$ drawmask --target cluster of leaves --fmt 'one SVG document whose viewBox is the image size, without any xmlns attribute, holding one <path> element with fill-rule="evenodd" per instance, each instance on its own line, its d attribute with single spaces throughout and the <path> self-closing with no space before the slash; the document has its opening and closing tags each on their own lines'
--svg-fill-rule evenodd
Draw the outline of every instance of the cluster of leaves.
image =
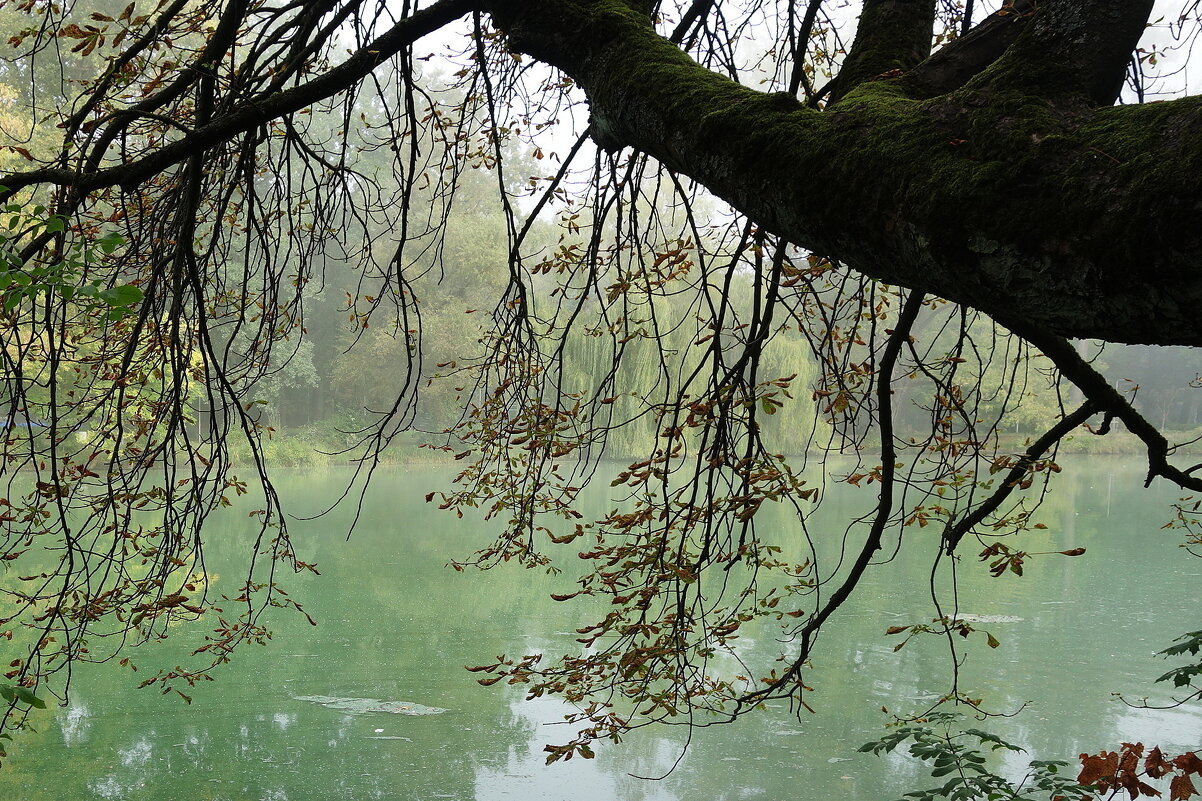
<svg viewBox="0 0 1202 801">
<path fill-rule="evenodd" d="M 1012 781 L 990 770 L 987 755 L 981 749 L 986 746 L 990 752 L 1001 750 L 1024 752 L 1022 748 L 980 729 L 957 729 L 961 717 L 954 713 L 939 712 L 894 729 L 879 740 L 864 744 L 859 750 L 866 753 L 887 754 L 909 741 L 908 754 L 931 764 L 931 778 L 947 778 L 944 783 L 933 788 L 906 793 L 902 798 L 924 801 L 1090 801 L 1095 798 L 1091 787 L 1067 777 L 1061 773 L 1070 763 L 1062 761 L 1030 761 L 1026 775 L 1017 781 Z"/>
<path fill-rule="evenodd" d="M 124 244 L 124 238 L 113 232 L 90 238 L 80 238 L 50 251 L 55 258 L 45 261 L 28 261 L 21 256 L 21 246 L 43 238 L 63 238 L 68 232 L 70 222 L 60 215 L 49 214 L 45 206 L 38 204 L 7 203 L 3 209 L 4 231 L 0 231 L 0 308 L 11 314 L 23 302 L 35 303 L 40 296 L 53 295 L 65 302 L 73 302 L 109 321 L 115 321 L 130 314 L 142 299 L 143 291 L 133 283 L 107 286 L 103 277 L 93 277 L 97 262 Z"/>
<path fill-rule="evenodd" d="M 1165 755 L 1158 746 L 1147 749 L 1143 743 L 1122 743 L 1118 750 L 1079 755 L 1081 767 L 1075 781 L 1060 775 L 1069 763 L 1062 761 L 1030 761 L 1028 772 L 1017 784 L 991 771 L 979 746 L 1020 752 L 1025 750 L 979 729 L 956 729 L 961 716 L 955 713 L 934 712 L 894 729 L 881 739 L 865 744 L 859 751 L 880 755 L 891 752 L 910 740 L 909 754 L 932 764 L 932 778 L 950 777 L 941 787 L 907 793 L 904 797 L 928 801 L 942 798 L 1029 801 L 1046 798 L 1052 801 L 1093 801 L 1100 798 L 1114 798 L 1124 792 L 1130 798 L 1163 796 L 1163 791 L 1146 780 L 1168 780 L 1169 801 L 1186 801 L 1198 794 L 1192 777 L 1202 775 L 1202 752 L 1190 751 L 1174 756 Z M 1158 653 L 1164 656 L 1198 655 L 1202 650 L 1202 630 L 1178 637 L 1174 644 Z M 1202 672 L 1202 664 L 1190 664 L 1173 669 L 1157 679 L 1158 683 L 1170 681 L 1177 687 L 1196 687 L 1195 681 Z M 939 630 L 928 625 L 890 627 L 888 634 L 956 631 L 964 637 L 973 629 L 956 621 L 941 620 Z M 1202 696 L 1200 690 L 1178 704 Z M 996 641 L 989 635 L 990 645 L 996 648 Z M 974 705 L 980 701 L 966 700 Z"/>
<path fill-rule="evenodd" d="M 1166 682 L 1171 681 L 1176 688 L 1190 687 L 1196 691 L 1190 698 L 1197 698 L 1202 697 L 1202 690 L 1197 684 L 1198 677 L 1202 676 L 1202 661 L 1173 668 L 1158 678 L 1157 682 Z M 1187 633 L 1176 639 L 1175 644 L 1163 650 L 1159 654 L 1166 657 L 1179 656 L 1187 654 L 1197 657 L 1202 649 L 1202 630 Z"/>
<path fill-rule="evenodd" d="M 912 637 L 918 634 L 936 634 L 940 635 L 955 634 L 965 639 L 978 630 L 967 621 L 959 618 L 946 616 L 941 618 L 934 619 L 931 624 L 917 624 L 909 626 L 896 625 L 888 627 L 885 634 L 890 635 L 906 633 L 906 637 L 894 646 L 893 651 L 898 651 L 908 643 Z M 982 631 L 986 636 L 987 645 L 991 648 L 998 648 L 1001 642 L 990 632 Z"/>
<path fill-rule="evenodd" d="M 1082 767 L 1077 779 L 1080 784 L 1090 787 L 1102 796 L 1113 797 L 1125 791 L 1132 800 L 1141 797 L 1162 797 L 1162 791 L 1147 783 L 1144 779 L 1169 779 L 1169 801 L 1185 801 L 1198 794 L 1190 776 L 1202 775 L 1202 759 L 1199 752 L 1187 752 L 1173 757 L 1165 756 L 1157 746 L 1146 751 L 1143 743 L 1122 743 L 1119 751 L 1104 751 L 1094 755 L 1084 754 L 1080 756 Z"/>
<path fill-rule="evenodd" d="M 690 259 L 670 242 L 647 241 L 647 252 L 659 255 L 611 277 L 585 249 L 564 248 L 555 267 L 545 260 L 541 273 L 560 277 L 552 293 L 575 300 L 540 331 L 525 305 L 507 308 L 510 335 L 496 337 L 479 373 L 478 401 L 457 433 L 469 446 L 455 457 L 472 460 L 458 478 L 463 489 L 440 495 L 443 509 L 479 508 L 506 524 L 495 544 L 477 554 L 476 564 L 487 566 L 507 561 L 545 567 L 562 564 L 547 547 L 568 545 L 588 566 L 575 592 L 554 596 L 559 601 L 596 597 L 610 600 L 596 621 L 577 630 L 584 652 L 551 661 L 538 654 L 504 657 L 475 669 L 490 675 L 480 683 L 523 685 L 530 696 L 557 695 L 578 705 L 570 722 L 583 725 L 572 741 L 547 748 L 551 762 L 581 753 L 596 739 L 620 740 L 627 730 L 656 721 L 692 720 L 697 711 L 721 720 L 781 697 L 803 710 L 812 637 L 849 594 L 882 546 L 886 530 L 942 519 L 946 531 L 972 531 L 977 494 L 997 472 L 997 504 L 1060 471 L 1042 446 L 1034 456 L 1001 451 L 997 423 L 1016 400 L 1002 401 L 992 418 L 981 412 L 993 384 L 982 379 L 973 338 L 980 327 L 940 302 L 878 286 L 849 288 L 826 260 L 794 253 L 788 245 L 745 235 L 740 243 L 695 239 Z M 806 522 L 823 493 L 794 467 L 807 457 L 786 458 L 774 447 L 767 421 L 795 404 L 793 377 L 772 378 L 763 358 L 787 327 L 808 339 L 820 366 L 810 390 L 827 424 L 816 448 L 879 449 L 878 462 L 857 462 L 843 481 L 872 495 L 868 512 L 849 527 L 845 543 L 861 539 L 859 553 L 841 552 L 833 571 L 818 561 L 812 542 L 808 559 L 788 559 L 756 526 L 762 510 L 776 505 L 809 536 Z M 612 482 L 624 504 L 591 521 L 582 519 L 573 502 L 590 476 L 588 461 L 612 431 L 627 423 L 613 411 L 623 397 L 635 397 L 654 433 L 645 458 L 629 463 Z M 583 384 L 565 380 L 565 346 L 549 350 L 539 342 L 570 342 L 571 326 L 588 327 L 613 349 Z M 745 627 L 760 621 L 775 624 L 792 647 L 773 665 L 747 665 L 739 655 L 738 639 Z M 625 358 L 643 341 L 653 342 L 651 363 L 659 368 L 637 386 L 623 385 Z M 967 637 L 976 629 L 968 621 L 940 614 L 932 623 L 891 629 L 889 633 L 931 633 Z M 991 538 L 1031 528 L 1030 512 L 1015 505 L 990 522 Z M 771 300 L 787 282 L 797 293 L 784 323 L 773 320 Z M 686 314 L 667 315 L 663 296 L 701 298 Z M 733 275 L 748 277 L 756 300 L 746 306 L 738 303 Z M 1031 553 L 993 544 L 1013 573 Z M 922 423 L 930 428 L 926 437 L 902 438 L 898 427 Z M 839 586 L 811 610 L 815 588 L 834 579 Z M 909 403 L 903 413 L 891 405 L 895 391 Z M 714 267 L 707 247 L 724 254 L 722 267 Z M 931 315 L 920 332 L 915 325 L 920 311 Z M 991 380 L 1003 385 L 1014 378 L 1005 372 Z M 957 541 L 945 534 L 943 547 L 952 552 Z M 630 206 L 638 207 L 638 187 L 632 185 Z M 982 632 L 990 648 L 1000 644 L 993 634 Z M 915 420 L 915 408 L 931 418 Z"/>
<path fill-rule="evenodd" d="M 960 714 L 938 712 L 899 726 L 878 740 L 864 744 L 859 751 L 879 755 L 888 754 L 909 741 L 908 754 L 931 764 L 931 778 L 947 778 L 943 785 L 906 793 L 903 798 L 918 801 L 1038 801 L 1093 801 L 1116 798 L 1122 792 L 1130 798 L 1163 796 L 1163 792 L 1144 780 L 1168 779 L 1169 801 L 1186 801 L 1197 794 L 1191 776 L 1202 775 L 1202 759 L 1196 751 L 1168 757 L 1158 748 L 1146 749 L 1142 743 L 1122 743 L 1120 750 L 1080 755 L 1080 770 L 1074 779 L 1063 774 L 1070 763 L 1063 761 L 1032 760 L 1022 777 L 1015 782 L 991 770 L 983 746 L 992 751 L 1025 752 L 1022 748 L 977 728 L 960 729 Z"/>
<path fill-rule="evenodd" d="M 1167 529 L 1177 529 L 1183 531 L 1185 535 L 1185 541 L 1182 545 L 1193 555 L 1202 557 L 1202 499 L 1194 496 L 1188 496 L 1179 500 L 1173 507 L 1173 518 L 1163 526 Z"/>
<path fill-rule="evenodd" d="M 1072 557 L 1084 555 L 1087 549 L 1080 547 L 1052 552 L 1042 552 L 1032 553 L 1014 548 L 1003 542 L 992 542 L 981 551 L 978 556 L 980 561 L 984 562 L 988 561 L 989 573 L 996 578 L 1009 572 L 1017 576 L 1022 576 L 1026 560 L 1032 556 L 1048 555 L 1052 553 Z M 1036 524 L 1035 528 L 1046 528 L 1041 524 Z"/>
<path fill-rule="evenodd" d="M 207 668 L 225 662 L 238 642 L 265 642 L 269 632 L 255 621 L 255 602 L 301 608 L 269 582 L 248 580 L 241 595 L 212 603 L 210 578 L 196 561 L 198 542 L 178 528 L 178 520 L 231 504 L 231 498 L 247 492 L 246 483 L 224 473 L 221 447 L 198 448 L 184 430 L 207 368 L 185 308 L 164 309 L 139 256 L 130 252 L 124 236 L 105 232 L 103 223 L 70 218 L 35 203 L 10 201 L 0 211 L 0 356 L 5 366 L 0 415 L 8 421 L 0 438 L 0 473 L 7 477 L 0 503 L 0 625 L 13 653 L 0 693 L 7 703 L 0 718 L 0 729 L 23 729 L 30 710 L 45 707 L 44 698 L 64 692 L 62 685 L 46 680 L 77 662 L 110 660 L 124 644 L 159 638 L 180 619 L 213 618 L 216 626 L 195 652 L 202 666 L 164 669 L 142 682 L 189 699 L 177 686 L 210 678 Z M 251 557 L 293 558 L 286 534 L 268 518 Z M 190 451 L 186 475 L 174 468 L 178 450 Z M 109 218 L 132 224 L 135 217 L 113 212 Z M 153 474 L 160 464 L 168 472 L 157 481 Z"/>
</svg>

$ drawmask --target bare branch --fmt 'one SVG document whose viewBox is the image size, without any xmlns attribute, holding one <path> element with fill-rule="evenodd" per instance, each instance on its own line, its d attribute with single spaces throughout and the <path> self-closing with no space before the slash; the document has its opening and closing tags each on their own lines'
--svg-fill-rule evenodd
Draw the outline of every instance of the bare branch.
<svg viewBox="0 0 1202 801">
<path fill-rule="evenodd" d="M 113 186 L 132 187 L 218 142 L 228 141 L 269 121 L 301 110 L 346 90 L 412 43 L 472 11 L 479 4 L 473 0 L 440 0 L 433 5 L 399 21 L 392 28 L 343 62 L 322 75 L 296 87 L 246 101 L 181 138 L 131 162 L 91 172 L 52 168 L 0 176 L 0 185 L 7 189 L 0 194 L 0 202 L 26 187 L 41 184 L 68 186 L 82 193 Z"/>
<path fill-rule="evenodd" d="M 951 555 L 964 536 L 998 509 L 1014 492 L 1028 475 L 1031 469 L 1051 448 L 1101 410 L 1101 406 L 1093 400 L 1088 400 L 1078 409 L 1062 418 L 1029 446 L 1000 480 L 999 486 L 987 499 L 971 509 L 967 514 L 949 524 L 943 536 L 945 554 Z"/>
</svg>

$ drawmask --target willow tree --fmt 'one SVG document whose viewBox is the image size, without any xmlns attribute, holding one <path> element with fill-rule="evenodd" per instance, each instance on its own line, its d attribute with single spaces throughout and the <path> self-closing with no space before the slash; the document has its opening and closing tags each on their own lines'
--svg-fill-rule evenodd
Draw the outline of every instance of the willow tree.
<svg viewBox="0 0 1202 801">
<path fill-rule="evenodd" d="M 367 481 L 379 452 L 420 415 L 421 387 L 438 374 L 459 392 L 464 414 L 445 442 L 466 467 L 441 505 L 484 507 L 499 536 L 466 563 L 580 564 L 579 594 L 609 598 L 609 613 L 581 632 L 582 652 L 556 660 L 522 654 L 479 669 L 579 704 L 582 733 L 549 756 L 589 755 L 589 743 L 656 720 L 736 716 L 773 697 L 805 705 L 805 676 L 818 634 L 892 545 L 929 548 L 939 570 L 982 549 L 1003 566 L 1022 566 L 1024 531 L 1061 439 L 1090 422 L 1097 433 L 1124 426 L 1147 450 L 1147 479 L 1198 491 L 1202 480 L 1173 461 L 1174 448 L 1069 340 L 1200 346 L 1202 103 L 1190 96 L 1148 103 L 1167 54 L 1144 44 L 1152 0 L 1013 0 L 1002 7 L 931 0 L 864 0 L 857 20 L 823 0 L 496 0 L 137 3 L 105 9 L 31 1 L 3 9 L 11 51 L 2 75 L 30 115 L 29 135 L 3 145 L 29 163 L 4 176 L 3 324 L 6 399 L 2 627 L 16 653 L 5 689 L 11 725 L 50 674 L 160 635 L 180 615 L 214 621 L 194 664 L 150 676 L 148 683 L 183 692 L 241 642 L 262 638 L 261 609 L 291 602 L 275 584 L 280 565 L 300 569 L 265 464 L 239 479 L 230 470 L 227 447 L 240 438 L 259 454 L 254 387 L 284 362 L 305 326 L 304 302 L 331 263 L 361 276 L 347 310 L 353 326 L 386 326 L 399 337 L 396 400 L 361 434 L 356 482 Z M 422 297 L 462 279 L 441 246 L 466 171 L 489 174 L 507 231 L 506 276 L 476 350 L 432 366 L 423 362 Z M 243 592 L 221 600 L 207 590 L 202 524 L 209 513 L 242 492 L 261 495 Z M 573 506 L 612 430 L 649 421 L 653 441 L 615 480 L 628 502 L 598 520 L 584 520 Z M 863 487 L 863 512 L 836 532 L 806 526 L 826 487 L 801 476 L 807 461 L 838 450 L 859 460 L 833 477 Z M 786 558 L 756 518 L 768 504 L 789 508 L 804 535 L 844 543 L 839 559 Z M 710 667 L 751 620 L 783 628 L 779 662 L 724 672 Z M 820 416 L 806 458 L 786 459 L 763 420 L 801 403 Z M 1017 447 L 998 437 L 1011 412 L 1045 379 L 1046 431 Z M 805 336 L 821 374 L 812 381 L 771 368 L 779 338 Z M 564 381 L 569 342 L 595 336 L 603 366 Z M 1193 41 L 1198 4 L 1179 2 L 1167 41 Z M 928 630 L 967 633 L 971 624 L 937 602 Z M 909 525 L 941 533 L 909 543 Z M 1036 352 L 1053 370 L 1029 373 Z"/>
</svg>

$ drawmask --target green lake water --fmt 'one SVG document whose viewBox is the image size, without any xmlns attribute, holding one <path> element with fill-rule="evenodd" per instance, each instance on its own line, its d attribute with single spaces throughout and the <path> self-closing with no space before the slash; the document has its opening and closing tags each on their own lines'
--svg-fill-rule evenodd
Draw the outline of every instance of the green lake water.
<svg viewBox="0 0 1202 801">
<path fill-rule="evenodd" d="M 933 636 L 895 652 L 887 626 L 929 621 L 929 553 L 917 528 L 892 563 L 874 568 L 859 598 L 822 634 L 810 679 L 815 714 L 794 715 L 781 705 L 729 725 L 692 730 L 664 726 L 638 731 L 620 746 L 601 748 L 597 758 L 544 766 L 543 746 L 569 739 L 559 724 L 566 707 L 552 699 L 526 701 L 519 687 L 481 687 L 462 666 L 488 663 L 500 654 L 568 651 L 589 610 L 548 599 L 548 593 L 570 591 L 574 567 L 558 578 L 517 568 L 458 574 L 445 564 L 484 545 L 487 531 L 424 503 L 424 495 L 450 474 L 424 465 L 379 475 L 353 538 L 345 540 L 349 509 L 293 527 L 300 558 L 318 563 L 322 576 L 287 577 L 286 587 L 320 623 L 314 628 L 292 612 L 273 617 L 274 640 L 266 647 L 246 646 L 215 682 L 196 688 L 192 705 L 135 686 L 150 667 L 174 663 L 179 648 L 170 643 L 135 654 L 144 671 L 134 675 L 111 664 L 80 668 L 65 706 L 35 714 L 36 732 L 19 735 L 0 774 L 0 800 L 21 801 L 105 799 L 169 801 L 320 801 L 334 799 L 619 801 L 694 799 L 836 799 L 884 801 L 931 782 L 909 757 L 859 755 L 856 747 L 880 736 L 887 719 L 880 708 L 913 713 L 950 686 L 947 647 Z M 977 723 L 1031 750 L 997 763 L 1001 770 L 1020 770 L 1028 759 L 1066 759 L 1137 739 L 1173 752 L 1202 746 L 1202 708 L 1142 711 L 1114 699 L 1114 692 L 1165 699 L 1167 688 L 1151 684 L 1168 666 L 1151 655 L 1181 633 L 1198 628 L 1201 563 L 1180 551 L 1181 533 L 1162 529 L 1176 492 L 1143 489 L 1139 465 L 1093 458 L 1069 464 L 1042 516 L 1049 529 L 1031 535 L 1020 547 L 1033 551 L 1087 547 L 1086 557 L 1033 559 L 1023 577 L 991 578 L 969 549 L 960 568 L 960 612 L 986 617 L 1001 646 L 990 650 L 979 635 L 967 642 L 960 683 L 998 710 L 1026 709 L 1016 717 Z M 236 576 L 249 523 L 232 513 L 209 528 L 210 572 Z M 279 487 L 292 510 L 310 512 L 341 489 L 344 474 L 282 476 Z M 771 630 L 761 627 L 743 639 L 742 655 L 766 665 L 780 648 Z M 393 711 L 363 711 L 337 699 L 376 699 Z M 834 499 L 826 514 L 837 517 L 862 492 Z M 588 502 L 602 508 L 607 480 Z M 782 517 L 782 543 L 797 538 Z"/>
</svg>

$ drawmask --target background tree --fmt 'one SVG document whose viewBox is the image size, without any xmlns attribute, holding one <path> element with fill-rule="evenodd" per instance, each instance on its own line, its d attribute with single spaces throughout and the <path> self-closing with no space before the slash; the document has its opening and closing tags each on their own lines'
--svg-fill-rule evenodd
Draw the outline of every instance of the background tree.
<svg viewBox="0 0 1202 801">
<path fill-rule="evenodd" d="M 582 733 L 549 756 L 591 755 L 590 741 L 707 709 L 727 719 L 774 697 L 805 705 L 805 670 L 819 631 L 907 528 L 935 525 L 935 570 L 948 569 L 973 539 L 1007 567 L 1024 558 L 999 538 L 1032 525 L 1024 493 L 1057 471 L 1055 445 L 1090 420 L 1125 426 L 1147 450 L 1148 476 L 1198 491 L 1202 480 L 1171 462 L 1171 443 L 1066 337 L 1162 345 L 1200 346 L 1197 207 L 1202 196 L 1197 98 L 1117 106 L 1126 79 L 1139 99 L 1154 93 L 1156 50 L 1141 44 L 1152 0 L 1021 0 L 987 8 L 926 0 L 865 0 L 856 26 L 823 1 L 448 0 L 390 5 L 341 0 L 274 6 L 172 2 L 100 11 L 32 1 L 16 7 L 8 83 L 67 49 L 74 74 L 46 95 L 71 99 L 49 112 L 26 93 L 36 122 L 61 130 L 61 146 L 0 179 L 15 224 L 6 236 L 5 331 L 38 347 L 8 357 L 9 420 L 29 414 L 30 381 L 47 390 L 45 433 L 9 439 L 3 618 L 21 652 L 8 676 L 26 695 L 53 671 L 162 633 L 177 615 L 214 618 L 199 664 L 149 677 L 169 689 L 200 680 L 240 642 L 264 636 L 256 616 L 265 605 L 296 605 L 274 585 L 277 565 L 298 567 L 259 448 L 258 416 L 245 405 L 304 328 L 312 287 L 349 283 L 349 312 L 361 343 L 395 352 L 396 393 L 361 432 L 358 480 L 367 480 L 385 445 L 423 417 L 419 391 L 435 372 L 450 373 L 463 413 L 444 445 L 468 464 L 442 506 L 483 506 L 501 531 L 472 561 L 548 565 L 547 548 L 569 542 L 584 562 L 579 593 L 610 598 L 610 613 L 581 632 L 584 651 L 553 662 L 531 653 L 479 669 L 579 703 Z M 448 258 L 461 203 L 503 220 L 503 281 L 472 280 L 473 291 L 492 290 L 487 321 L 448 365 L 423 324 L 439 318 L 423 298 L 463 284 L 464 260 Z M 765 503 L 788 504 L 803 528 L 826 479 L 865 487 L 865 509 L 839 533 L 839 558 L 784 559 L 755 518 Z M 211 598 L 203 573 L 201 525 L 211 510 L 246 491 L 262 494 L 246 585 L 232 600 Z M 644 451 L 616 478 L 629 503 L 592 522 L 572 507 L 604 446 L 623 425 L 643 428 L 623 449 Z M 788 643 L 779 663 L 725 674 L 710 667 L 750 619 L 779 620 Z M 1031 385 L 1025 370 L 1037 350 L 1061 390 L 1039 419 L 1047 427 L 1019 446 L 1001 436 Z M 816 481 L 804 473 L 807 461 L 838 450 L 855 456 L 855 466 Z M 259 480 L 247 483 L 228 473 L 232 438 L 248 440 Z M 936 597 L 931 631 L 969 634 L 972 626 Z M 1197 34 L 1197 4 L 1180 3 L 1170 24 L 1185 43 Z M 766 425 L 810 399 L 825 425 Z M 414 43 L 439 30 L 450 67 L 438 69 Z M 810 376 L 786 353 L 804 340 L 818 369 Z M 464 194 L 468 175 L 489 177 L 492 194 Z M 91 254 L 70 272 L 57 267 L 70 252 Z M 90 421 L 99 438 L 79 443 L 79 421 Z M 7 722 L 28 700 L 13 689 Z M 803 439 L 811 455 L 784 458 Z"/>
</svg>

